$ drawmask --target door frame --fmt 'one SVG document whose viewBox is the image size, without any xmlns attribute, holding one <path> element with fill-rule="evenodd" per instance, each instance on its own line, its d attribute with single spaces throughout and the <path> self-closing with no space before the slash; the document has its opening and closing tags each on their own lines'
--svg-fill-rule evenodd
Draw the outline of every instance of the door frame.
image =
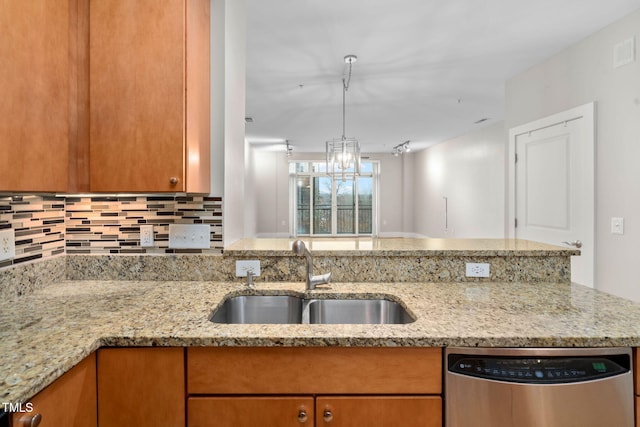
<svg viewBox="0 0 640 427">
<path fill-rule="evenodd" d="M 591 216 L 593 242 L 594 272 L 594 286 L 595 288 L 597 243 L 596 236 L 596 166 L 595 162 L 596 142 L 596 132 L 595 121 L 596 105 L 594 101 L 525 124 L 510 128 L 507 151 L 508 173 L 507 221 L 505 229 L 507 238 L 515 238 L 516 234 L 515 220 L 516 216 L 516 161 L 515 157 L 516 149 L 516 138 L 520 135 L 550 127 L 570 121 L 578 119 L 584 120 L 584 126 L 591 130 L 588 134 L 586 143 L 592 145 L 594 150 L 588 150 L 588 171 L 592 175 L 593 197 L 589 202 L 585 214 Z"/>
</svg>

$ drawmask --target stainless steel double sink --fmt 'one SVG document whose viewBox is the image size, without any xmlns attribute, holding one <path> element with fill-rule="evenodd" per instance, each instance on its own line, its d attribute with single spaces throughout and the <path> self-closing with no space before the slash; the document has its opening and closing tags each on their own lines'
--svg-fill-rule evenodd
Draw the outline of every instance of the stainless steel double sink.
<svg viewBox="0 0 640 427">
<path fill-rule="evenodd" d="M 249 295 L 228 297 L 215 311 L 210 318 L 213 323 L 236 324 L 404 324 L 416 321 L 400 303 L 385 298 L 365 299 L 346 298 L 342 299 L 306 298 L 297 296 L 276 295 Z"/>
</svg>

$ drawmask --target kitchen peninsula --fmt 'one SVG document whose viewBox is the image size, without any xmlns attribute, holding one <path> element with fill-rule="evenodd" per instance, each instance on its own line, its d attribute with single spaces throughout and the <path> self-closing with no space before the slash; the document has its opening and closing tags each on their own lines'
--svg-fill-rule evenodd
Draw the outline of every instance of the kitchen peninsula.
<svg viewBox="0 0 640 427">
<path fill-rule="evenodd" d="M 518 282 L 536 282 L 543 281 L 570 282 L 570 257 L 580 255 L 579 250 L 530 241 L 514 239 L 447 239 L 415 238 L 302 238 L 314 257 L 314 265 L 320 271 L 332 271 L 333 280 L 346 282 L 363 281 L 372 282 L 475 281 L 479 278 L 468 278 L 465 273 L 465 263 L 490 263 L 490 277 L 482 280 Z M 278 238 L 242 239 L 224 250 L 225 255 L 237 259 L 259 259 L 268 266 L 264 270 L 265 280 L 282 281 L 291 281 L 303 276 L 299 271 L 303 264 L 290 250 L 294 239 Z"/>
<path fill-rule="evenodd" d="M 290 251 L 289 240 L 284 241 L 241 241 L 226 250 L 224 255 L 212 257 L 219 267 L 230 267 L 233 260 L 248 257 L 261 259 L 264 274 L 275 267 L 267 261 L 272 257 L 288 258 L 295 267 L 290 274 L 300 275 L 297 280 L 279 281 L 259 277 L 256 289 L 250 289 L 240 280 L 163 280 L 161 276 L 181 258 L 180 268 L 191 269 L 201 256 L 139 257 L 84 257 L 66 256 L 67 279 L 58 281 L 25 295 L 0 302 L 0 394 L 4 402 L 26 401 L 98 349 L 112 347 L 237 348 L 439 348 L 451 346 L 480 347 L 640 347 L 640 305 L 575 284 L 561 276 L 556 280 L 512 280 L 491 278 L 471 281 L 457 280 L 458 271 L 437 280 L 409 280 L 403 275 L 394 280 L 337 280 L 310 292 L 305 290 L 302 276 L 304 262 Z M 251 294 L 288 295 L 311 295 L 323 298 L 386 298 L 400 302 L 416 320 L 410 323 L 397 325 L 263 324 L 216 324 L 209 321 L 210 314 L 230 296 Z M 350 261 L 380 256 L 381 264 L 403 263 L 403 256 L 422 263 L 443 256 L 463 259 L 491 258 L 493 273 L 499 274 L 493 261 L 529 258 L 563 258 L 568 262 L 576 250 L 519 241 L 405 241 L 402 249 L 392 239 L 367 248 L 321 248 L 322 241 L 308 242 L 318 260 L 337 254 Z M 101 265 L 93 280 L 77 280 L 73 268 L 84 264 Z M 148 270 L 131 268 L 134 264 L 139 267 L 147 262 L 168 264 L 151 279 Z M 126 272 L 119 272 L 121 280 L 112 280 L 108 266 L 120 268 L 127 264 Z M 332 268 L 333 272 L 351 268 L 351 261 Z"/>
</svg>

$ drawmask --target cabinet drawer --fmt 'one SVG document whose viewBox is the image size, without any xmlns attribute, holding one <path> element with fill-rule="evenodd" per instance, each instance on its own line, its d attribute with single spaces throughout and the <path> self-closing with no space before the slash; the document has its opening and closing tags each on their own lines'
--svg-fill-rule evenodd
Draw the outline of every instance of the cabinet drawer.
<svg viewBox="0 0 640 427">
<path fill-rule="evenodd" d="M 442 350 L 438 348 L 360 348 L 338 347 L 238 347 L 203 348 L 188 348 L 187 385 L 189 394 L 411 394 L 440 394 L 442 387 Z"/>
<path fill-rule="evenodd" d="M 398 426 L 407 427 L 442 427 L 442 398 L 435 396 L 365 396 L 343 397 L 334 396 L 330 397 L 318 397 L 316 401 L 316 427 L 358 427 L 362 426 L 373 427 Z"/>
<path fill-rule="evenodd" d="M 206 427 L 210 426 L 229 427 L 244 427 L 267 426 L 290 427 L 314 426 L 314 402 L 313 397 L 284 397 L 192 397 L 188 399 L 188 427 Z"/>
</svg>

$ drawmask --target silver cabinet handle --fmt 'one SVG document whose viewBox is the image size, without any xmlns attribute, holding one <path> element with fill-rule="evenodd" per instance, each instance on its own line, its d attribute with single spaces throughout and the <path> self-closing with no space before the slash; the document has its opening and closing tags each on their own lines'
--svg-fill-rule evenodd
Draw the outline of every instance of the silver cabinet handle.
<svg viewBox="0 0 640 427">
<path fill-rule="evenodd" d="M 561 243 L 571 246 L 573 246 L 579 249 L 580 248 L 584 245 L 583 244 L 580 240 L 575 240 L 574 242 L 570 242 L 564 241 Z"/>
<path fill-rule="evenodd" d="M 169 180 L 170 184 L 172 185 L 176 185 L 179 181 L 179 179 L 175 177 L 171 177 Z"/>
<path fill-rule="evenodd" d="M 18 426 L 27 427 L 36 427 L 40 424 L 42 420 L 42 416 L 39 412 L 35 414 L 22 417 L 18 420 Z"/>
<path fill-rule="evenodd" d="M 333 417 L 332 411 L 328 409 L 325 409 L 323 413 L 323 418 L 326 423 L 327 421 L 327 423 L 332 421 Z"/>
<path fill-rule="evenodd" d="M 298 413 L 298 414 L 297 418 L 300 423 L 305 423 L 308 419 L 308 417 L 306 412 L 304 409 L 300 409 Z"/>
</svg>

